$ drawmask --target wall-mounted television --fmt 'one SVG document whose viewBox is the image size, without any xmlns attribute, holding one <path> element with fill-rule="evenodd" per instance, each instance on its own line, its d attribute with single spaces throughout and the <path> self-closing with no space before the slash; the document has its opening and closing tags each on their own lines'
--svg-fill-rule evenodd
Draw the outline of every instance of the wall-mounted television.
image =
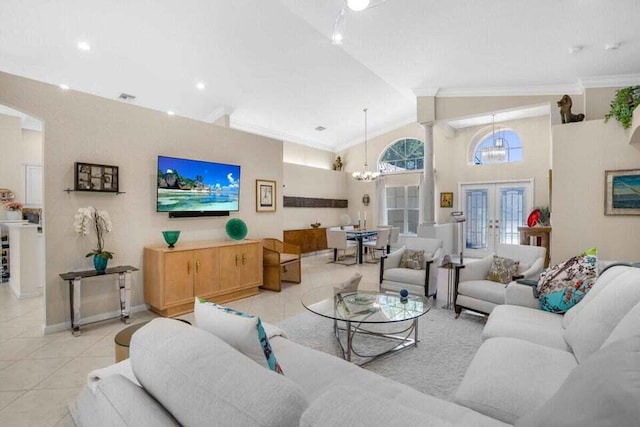
<svg viewBox="0 0 640 427">
<path fill-rule="evenodd" d="M 241 167 L 237 165 L 226 164 L 162 156 L 158 156 L 157 179 L 157 212 L 168 212 L 170 217 L 215 216 L 229 215 L 229 211 L 239 211 L 240 177 Z"/>
</svg>

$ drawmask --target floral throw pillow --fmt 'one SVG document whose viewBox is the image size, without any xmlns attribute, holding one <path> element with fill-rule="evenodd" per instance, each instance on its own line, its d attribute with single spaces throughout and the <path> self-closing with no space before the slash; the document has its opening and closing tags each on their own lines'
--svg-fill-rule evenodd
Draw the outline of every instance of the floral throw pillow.
<svg viewBox="0 0 640 427">
<path fill-rule="evenodd" d="M 487 276 L 487 280 L 504 284 L 510 283 L 513 279 L 513 277 L 517 272 L 519 266 L 519 262 L 509 258 L 500 257 L 494 255 L 492 263 Z"/>
<path fill-rule="evenodd" d="M 418 270 L 422 270 L 425 262 L 424 250 L 414 250 L 406 249 L 403 254 L 401 258 L 400 264 L 400 268 L 406 268 Z"/>
<path fill-rule="evenodd" d="M 545 311 L 556 313 L 563 313 L 567 311 L 581 300 L 591 288 L 597 279 L 597 251 L 595 247 L 564 262 L 554 266 L 546 270 L 541 274 L 537 287 L 539 298 L 540 308 Z"/>
</svg>

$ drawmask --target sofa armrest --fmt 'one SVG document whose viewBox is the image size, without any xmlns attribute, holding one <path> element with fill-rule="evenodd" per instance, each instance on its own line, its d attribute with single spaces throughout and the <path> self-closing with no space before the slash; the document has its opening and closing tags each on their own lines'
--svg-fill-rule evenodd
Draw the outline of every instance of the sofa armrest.
<svg viewBox="0 0 640 427">
<path fill-rule="evenodd" d="M 530 268 L 523 272 L 519 273 L 522 279 L 537 279 L 542 271 L 544 267 L 544 258 L 539 258 L 534 262 Z"/>
<path fill-rule="evenodd" d="M 392 268 L 399 268 L 401 259 L 406 249 L 403 247 L 385 256 L 384 266 L 384 270 Z"/>
<path fill-rule="evenodd" d="M 511 305 L 515 305 L 532 308 L 539 309 L 539 302 L 535 295 L 537 291 L 535 284 L 524 284 L 534 282 L 532 281 L 525 281 L 519 282 L 513 281 L 507 285 L 505 293 L 505 304 Z"/>
<path fill-rule="evenodd" d="M 263 265 L 274 266 L 279 266 L 280 264 L 280 253 L 276 251 L 269 249 L 263 247 Z"/>
<path fill-rule="evenodd" d="M 460 271 L 460 277 L 459 281 L 464 282 L 474 280 L 484 280 L 487 276 L 490 268 L 493 261 L 493 255 L 490 255 L 480 260 L 466 263 L 465 268 Z"/>
</svg>

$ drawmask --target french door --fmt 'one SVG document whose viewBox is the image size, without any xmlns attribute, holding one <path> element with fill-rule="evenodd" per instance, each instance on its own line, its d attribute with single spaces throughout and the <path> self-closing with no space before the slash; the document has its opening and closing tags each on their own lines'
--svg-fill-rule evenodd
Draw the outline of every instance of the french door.
<svg viewBox="0 0 640 427">
<path fill-rule="evenodd" d="M 498 243 L 511 244 L 519 244 L 519 238 L 518 227 L 524 226 L 526 222 L 526 216 L 533 206 L 533 180 L 508 182 L 473 184 L 460 184 L 462 208 L 467 221 L 463 224 L 463 242 L 465 255 L 472 257 L 482 257 L 495 252 Z"/>
</svg>

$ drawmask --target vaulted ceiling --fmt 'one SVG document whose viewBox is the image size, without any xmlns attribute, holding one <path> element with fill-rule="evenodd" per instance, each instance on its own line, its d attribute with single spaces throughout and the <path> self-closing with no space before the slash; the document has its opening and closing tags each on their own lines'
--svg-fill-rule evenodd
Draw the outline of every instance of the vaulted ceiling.
<svg viewBox="0 0 640 427">
<path fill-rule="evenodd" d="M 208 122 L 228 113 L 233 127 L 333 151 L 363 138 L 363 107 L 369 108 L 369 133 L 376 134 L 416 120 L 416 95 L 454 95 L 511 91 L 577 88 L 582 80 L 640 73 L 640 33 L 637 29 L 640 0 L 490 0 L 389 0 L 374 8 L 359 12 L 347 11 L 342 47 L 330 44 L 336 16 L 345 5 L 344 0 L 30 0 L 0 0 L 0 70 L 114 99 L 121 93 L 136 95 L 135 104 Z M 77 49 L 80 41 L 88 42 L 90 51 Z M 198 81 L 205 84 L 204 91 L 195 87 Z M 321 132 L 314 130 L 318 125 L 327 128 Z"/>
</svg>

